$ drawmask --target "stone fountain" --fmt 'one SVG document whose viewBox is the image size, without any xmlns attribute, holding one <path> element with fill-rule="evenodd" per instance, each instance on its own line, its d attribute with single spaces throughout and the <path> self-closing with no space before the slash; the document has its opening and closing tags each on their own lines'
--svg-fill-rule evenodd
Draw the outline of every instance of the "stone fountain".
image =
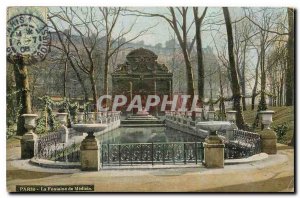
<svg viewBox="0 0 300 198">
<path fill-rule="evenodd" d="M 95 137 L 93 133 L 103 131 L 106 127 L 107 129 L 107 124 L 93 123 L 92 124 L 92 119 L 88 119 L 90 123 L 84 123 L 74 124 L 72 125 L 73 129 L 79 132 L 88 134 L 85 138 L 81 143 L 80 149 L 81 155 L 81 170 L 86 171 L 98 171 L 100 168 L 100 160 L 99 143 L 97 139 Z"/>
</svg>

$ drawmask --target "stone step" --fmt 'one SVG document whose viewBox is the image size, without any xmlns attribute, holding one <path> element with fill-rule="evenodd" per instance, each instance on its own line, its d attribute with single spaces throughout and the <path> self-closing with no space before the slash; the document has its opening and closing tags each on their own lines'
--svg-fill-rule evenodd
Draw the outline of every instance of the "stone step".
<svg viewBox="0 0 300 198">
<path fill-rule="evenodd" d="M 123 124 L 121 123 L 120 127 L 163 127 L 166 125 L 164 124 Z"/>
<path fill-rule="evenodd" d="M 153 117 L 146 118 L 142 117 L 140 117 L 134 118 L 130 117 L 125 120 L 157 120 L 157 118 Z"/>
<path fill-rule="evenodd" d="M 126 119 L 142 119 L 140 118 L 145 119 L 154 119 L 152 118 L 156 119 L 157 119 L 157 118 L 151 115 L 147 115 L 149 116 L 130 116 Z"/>
<path fill-rule="evenodd" d="M 160 120 L 123 120 L 122 119 L 121 124 L 161 124 L 164 122 Z"/>
</svg>

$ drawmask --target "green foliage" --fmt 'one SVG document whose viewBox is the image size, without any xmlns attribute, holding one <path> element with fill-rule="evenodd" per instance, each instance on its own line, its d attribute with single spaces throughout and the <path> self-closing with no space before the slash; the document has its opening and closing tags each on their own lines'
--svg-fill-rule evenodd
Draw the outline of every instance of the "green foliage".
<svg viewBox="0 0 300 198">
<path fill-rule="evenodd" d="M 58 102 L 53 101 L 49 96 L 45 96 L 39 99 L 42 100 L 44 104 L 42 115 L 37 121 L 37 127 L 36 129 L 37 133 L 43 133 L 47 132 L 48 125 L 50 127 L 50 131 L 55 131 L 59 126 L 58 120 L 57 122 L 53 113 L 53 108 L 54 106 L 59 108 L 58 112 L 62 113 L 64 112 L 68 114 L 67 117 L 67 127 L 71 127 L 72 119 L 76 124 L 77 122 L 77 117 L 79 106 L 78 102 L 72 104 L 68 98 L 64 98 L 62 101 Z"/>
<path fill-rule="evenodd" d="M 48 132 L 48 128 L 50 128 L 50 131 L 55 131 L 59 126 L 58 120 L 57 122 L 53 113 L 53 108 L 54 103 L 49 96 L 44 96 L 38 99 L 43 102 L 43 110 L 41 116 L 37 119 L 37 123 L 36 130 L 35 130 L 37 134 L 42 134 Z"/>
<path fill-rule="evenodd" d="M 258 107 L 257 111 L 260 112 L 258 111 L 263 111 L 267 110 L 267 105 L 265 99 L 260 99 L 258 106 Z"/>
<path fill-rule="evenodd" d="M 276 133 L 277 135 L 278 141 L 284 140 L 283 139 L 283 138 L 287 133 L 288 129 L 288 125 L 285 121 L 285 123 L 274 126 L 273 129 Z"/>
<path fill-rule="evenodd" d="M 6 130 L 6 139 L 8 139 L 15 135 L 16 135 L 16 129 L 15 129 L 12 127 L 7 127 Z"/>
<path fill-rule="evenodd" d="M 7 103 L 6 114 L 6 122 L 7 128 L 8 128 L 16 123 L 17 123 L 20 113 L 21 108 L 22 110 L 22 105 L 20 101 L 21 99 L 20 97 L 18 102 L 15 100 L 16 96 L 20 91 L 16 91 L 9 94 L 7 94 L 6 99 Z"/>
<path fill-rule="evenodd" d="M 259 118 L 259 114 L 258 114 L 260 111 L 264 111 L 267 110 L 267 106 L 266 101 L 264 97 L 262 97 L 259 102 L 257 109 L 257 114 L 253 123 L 252 126 L 253 130 L 255 130 L 255 128 L 259 126 L 260 121 Z M 261 129 L 263 129 L 263 125 L 261 125 Z"/>
</svg>

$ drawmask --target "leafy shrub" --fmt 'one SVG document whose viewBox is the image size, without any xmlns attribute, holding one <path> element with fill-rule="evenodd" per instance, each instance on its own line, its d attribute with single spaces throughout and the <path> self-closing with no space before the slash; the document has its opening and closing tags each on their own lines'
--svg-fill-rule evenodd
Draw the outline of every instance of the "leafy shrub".
<svg viewBox="0 0 300 198">
<path fill-rule="evenodd" d="M 288 128 L 288 126 L 286 122 L 285 123 L 274 126 L 273 128 L 277 135 L 278 140 L 282 140 L 285 135 L 286 135 Z"/>
<path fill-rule="evenodd" d="M 13 127 L 10 127 L 6 128 L 6 139 L 8 139 L 15 135 L 16 135 L 16 131 Z"/>
</svg>

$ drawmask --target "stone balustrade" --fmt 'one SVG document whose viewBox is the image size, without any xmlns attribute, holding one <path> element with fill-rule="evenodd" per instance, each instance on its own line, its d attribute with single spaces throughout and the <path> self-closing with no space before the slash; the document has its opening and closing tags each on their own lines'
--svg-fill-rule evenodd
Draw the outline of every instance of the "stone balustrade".
<svg viewBox="0 0 300 198">
<path fill-rule="evenodd" d="M 165 114 L 165 122 L 167 127 L 171 128 L 194 135 L 206 137 L 205 133 L 204 135 L 200 130 L 200 132 L 197 130 L 195 125 L 196 125 L 197 120 L 201 120 L 201 112 L 197 112 L 195 120 L 195 122 L 192 118 L 192 112 L 172 111 L 166 111 Z M 198 115 L 199 117 L 199 118 L 197 117 Z"/>
</svg>

